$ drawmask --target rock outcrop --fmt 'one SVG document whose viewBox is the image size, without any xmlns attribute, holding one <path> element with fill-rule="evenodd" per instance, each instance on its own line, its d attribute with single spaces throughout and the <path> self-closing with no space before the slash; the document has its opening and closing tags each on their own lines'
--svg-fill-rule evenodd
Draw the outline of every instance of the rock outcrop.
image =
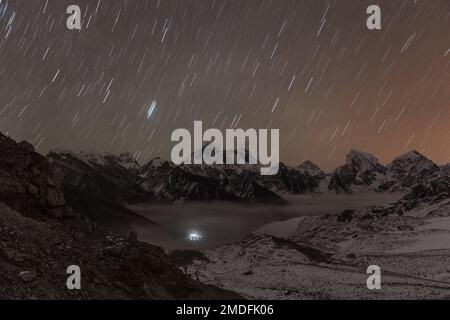
<svg viewBox="0 0 450 320">
<path fill-rule="evenodd" d="M 43 218 L 50 216 L 62 217 L 65 212 L 65 200 L 63 192 L 58 182 L 58 177 L 51 169 L 47 159 L 35 151 L 32 145 L 26 142 L 17 143 L 8 137 L 0 134 L 0 201 L 17 210 L 23 212 Z"/>
</svg>

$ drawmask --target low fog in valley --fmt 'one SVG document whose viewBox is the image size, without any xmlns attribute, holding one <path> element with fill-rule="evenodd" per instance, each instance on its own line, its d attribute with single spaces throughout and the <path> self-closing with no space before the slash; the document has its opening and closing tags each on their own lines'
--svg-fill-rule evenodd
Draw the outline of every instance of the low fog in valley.
<svg viewBox="0 0 450 320">
<path fill-rule="evenodd" d="M 253 205 L 245 205 L 227 202 L 191 203 L 180 205 L 166 205 L 144 204 L 133 205 L 128 208 L 159 224 L 160 228 L 143 228 L 138 225 L 133 227 L 138 233 L 140 240 L 159 245 L 169 249 L 206 249 L 221 244 L 240 240 L 244 236 L 272 222 L 288 220 L 295 217 L 316 215 L 339 214 L 344 210 L 362 208 L 373 205 L 389 204 L 399 199 L 401 195 L 397 194 L 364 193 L 353 195 L 319 194 L 283 196 L 290 204 L 281 206 Z M 202 239 L 198 241 L 189 241 L 189 235 L 192 231 L 202 234 Z"/>
</svg>

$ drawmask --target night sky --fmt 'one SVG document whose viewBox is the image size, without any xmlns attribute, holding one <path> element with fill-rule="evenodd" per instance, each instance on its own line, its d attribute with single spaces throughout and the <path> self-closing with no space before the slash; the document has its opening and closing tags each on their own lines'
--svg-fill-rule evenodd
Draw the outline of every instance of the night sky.
<svg viewBox="0 0 450 320">
<path fill-rule="evenodd" d="M 349 149 L 354 148 L 372 152 L 383 162 L 414 148 L 439 163 L 450 162 L 450 0 L 388 0 L 384 1 L 346 0 L 323 1 L 279 0 L 268 1 L 258 0 L 162 0 L 156 1 L 134 0 L 0 0 L 0 131 L 17 140 L 29 140 L 44 154 L 55 148 L 86 151 L 131 152 L 142 162 L 156 156 L 169 157 L 172 146 L 170 135 L 175 128 L 192 128 L 194 120 L 203 120 L 204 128 L 280 128 L 281 160 L 295 166 L 308 158 L 326 169 L 331 169 L 342 163 Z M 382 30 L 370 32 L 366 27 L 366 7 L 372 4 L 380 5 L 382 12 Z M 82 31 L 68 31 L 66 8 L 73 3 L 82 9 Z"/>
</svg>

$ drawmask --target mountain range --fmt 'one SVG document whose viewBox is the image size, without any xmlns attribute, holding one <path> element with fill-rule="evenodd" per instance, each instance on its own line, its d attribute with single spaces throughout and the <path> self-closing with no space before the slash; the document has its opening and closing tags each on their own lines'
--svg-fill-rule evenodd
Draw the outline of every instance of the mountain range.
<svg viewBox="0 0 450 320">
<path fill-rule="evenodd" d="M 77 153 L 56 150 L 47 154 L 47 159 L 62 174 L 64 187 L 78 189 L 100 198 L 116 202 L 157 201 L 175 203 L 182 203 L 190 201 L 236 201 L 249 203 L 284 204 L 283 194 L 321 193 L 354 193 L 370 191 L 377 192 L 406 192 L 432 178 L 448 174 L 448 165 L 440 167 L 418 152 L 412 151 L 401 155 L 385 166 L 381 164 L 374 155 L 352 149 L 346 157 L 344 164 L 330 173 L 326 173 L 309 160 L 296 167 L 288 166 L 280 162 L 278 174 L 271 176 L 259 175 L 259 165 L 176 165 L 156 157 L 141 167 L 130 154 L 125 153 L 120 155 L 87 153 Z"/>
<path fill-rule="evenodd" d="M 0 298 L 32 299 L 37 298 L 95 298 L 202 299 L 239 299 L 248 295 L 238 289 L 239 294 L 218 287 L 235 289 L 220 282 L 202 284 L 180 270 L 175 256 L 169 255 L 161 248 L 137 241 L 136 232 L 130 232 L 135 225 L 163 233 L 161 226 L 128 209 L 126 204 L 141 203 L 157 203 L 180 204 L 192 201 L 232 201 L 249 204 L 286 205 L 285 195 L 311 193 L 319 193 L 402 192 L 402 200 L 382 209 L 372 208 L 369 213 L 357 211 L 344 212 L 338 219 L 324 217 L 319 225 L 316 218 L 307 224 L 310 232 L 309 242 L 325 247 L 324 237 L 348 239 L 348 235 L 332 228 L 318 231 L 325 221 L 330 225 L 344 221 L 352 224 L 352 230 L 358 230 L 361 221 L 368 221 L 366 217 L 402 216 L 412 211 L 422 210 L 432 217 L 447 215 L 450 184 L 450 165 L 439 166 L 416 151 L 411 151 L 396 158 L 387 165 L 382 165 L 373 155 L 351 149 L 342 166 L 327 174 L 314 163 L 307 161 L 296 167 L 280 164 L 278 173 L 273 176 L 260 176 L 258 165 L 175 165 L 158 157 L 141 166 L 130 154 L 90 153 L 55 150 L 44 156 L 35 151 L 33 146 L 25 141 L 19 143 L 0 133 L 0 275 Z M 267 250 L 280 246 L 290 251 L 299 251 L 306 255 L 302 259 L 323 259 L 328 255 L 304 245 L 304 240 L 284 240 L 254 235 L 246 240 L 251 242 L 246 248 L 263 246 Z M 86 286 L 81 292 L 64 290 L 66 267 L 73 264 L 81 265 Z M 379 218 L 376 227 L 384 220 Z"/>
<path fill-rule="evenodd" d="M 259 165 L 177 165 L 156 157 L 142 166 L 129 154 L 91 153 L 54 150 L 45 157 L 60 180 L 67 204 L 75 211 L 119 233 L 125 233 L 137 225 L 147 228 L 152 228 L 161 233 L 160 228 L 127 208 L 127 204 L 140 203 L 156 203 L 179 204 L 202 201 L 229 201 L 247 204 L 286 205 L 285 196 L 309 193 L 319 194 L 324 193 L 348 194 L 366 192 L 397 192 L 405 194 L 424 186 L 424 183 L 442 176 L 448 176 L 448 166 L 439 166 L 416 151 L 406 153 L 396 158 L 386 166 L 380 164 L 374 155 L 352 149 L 347 156 L 343 165 L 329 173 L 325 173 L 316 165 L 309 160 L 296 167 L 292 167 L 280 162 L 278 173 L 272 176 L 260 176 Z"/>
</svg>

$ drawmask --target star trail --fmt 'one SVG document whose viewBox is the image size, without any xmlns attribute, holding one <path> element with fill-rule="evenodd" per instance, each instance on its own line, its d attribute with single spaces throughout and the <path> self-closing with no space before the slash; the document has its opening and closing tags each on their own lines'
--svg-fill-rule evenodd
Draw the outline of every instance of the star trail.
<svg viewBox="0 0 450 320">
<path fill-rule="evenodd" d="M 2 0 L 0 6 L 0 130 L 15 139 L 31 141 L 43 154 L 54 148 L 91 151 L 130 152 L 142 162 L 156 156 L 168 158 L 171 150 L 170 133 L 177 128 L 191 128 L 194 120 L 202 120 L 204 125 L 221 129 L 232 128 L 280 129 L 281 161 L 296 165 L 309 158 L 327 170 L 341 164 L 346 153 L 353 147 L 373 153 L 384 163 L 403 152 L 416 149 L 440 164 L 450 162 L 450 2 L 446 0 L 400 0 L 396 1 L 332 0 L 247 0 L 160 0 L 156 1 L 134 0 Z M 368 30 L 366 8 L 372 4 L 380 5 L 382 15 L 382 30 Z M 66 8 L 74 3 L 81 8 L 81 30 L 68 30 Z"/>
</svg>

